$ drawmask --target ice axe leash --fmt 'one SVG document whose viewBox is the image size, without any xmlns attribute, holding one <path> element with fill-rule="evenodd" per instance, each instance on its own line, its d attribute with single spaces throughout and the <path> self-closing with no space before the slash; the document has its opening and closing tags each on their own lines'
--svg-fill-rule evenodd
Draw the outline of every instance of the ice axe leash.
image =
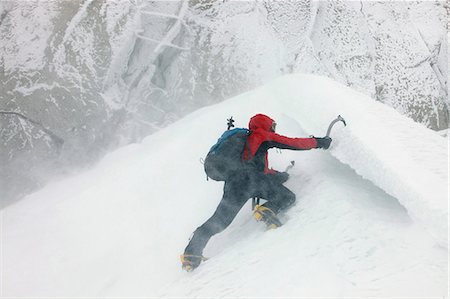
<svg viewBox="0 0 450 299">
<path fill-rule="evenodd" d="M 343 122 L 344 126 L 346 126 L 346 122 L 344 118 L 339 115 L 338 114 L 337 118 L 332 121 L 329 126 L 326 133 L 326 137 L 330 137 L 330 134 L 333 127 L 335 123 L 339 122 L 339 121 Z"/>
</svg>

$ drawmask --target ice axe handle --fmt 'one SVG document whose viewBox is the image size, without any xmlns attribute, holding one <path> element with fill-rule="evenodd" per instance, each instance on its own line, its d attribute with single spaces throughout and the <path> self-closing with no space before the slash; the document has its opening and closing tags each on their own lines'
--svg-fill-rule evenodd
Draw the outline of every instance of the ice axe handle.
<svg viewBox="0 0 450 299">
<path fill-rule="evenodd" d="M 287 167 L 285 171 L 286 172 L 287 172 L 292 168 L 294 167 L 295 163 L 295 161 L 291 161 L 289 165 Z"/>
<path fill-rule="evenodd" d="M 329 126 L 327 131 L 326 136 L 329 137 L 331 132 L 331 130 L 336 122 L 342 121 L 346 127 L 346 122 L 344 118 L 339 115 L 338 114 L 337 118 L 332 121 Z"/>
</svg>

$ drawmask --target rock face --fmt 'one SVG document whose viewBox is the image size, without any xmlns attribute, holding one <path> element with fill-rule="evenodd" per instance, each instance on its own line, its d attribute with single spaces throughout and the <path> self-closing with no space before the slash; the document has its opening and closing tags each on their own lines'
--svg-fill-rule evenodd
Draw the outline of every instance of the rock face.
<svg viewBox="0 0 450 299">
<path fill-rule="evenodd" d="M 107 1 L 95 0 L 61 1 L 40 2 L 18 1 L 4 1 L 0 3 L 0 143 L 0 185 L 2 204 L 7 204 L 34 188 L 45 183 L 52 176 L 91 163 L 111 148 L 136 141 L 200 107 L 212 104 L 253 88 L 285 73 L 304 72 L 328 76 L 395 108 L 404 114 L 432 129 L 439 130 L 448 128 L 447 65 L 447 8 L 444 2 L 353 2 L 267 1 L 258 3 L 217 1 Z"/>
</svg>

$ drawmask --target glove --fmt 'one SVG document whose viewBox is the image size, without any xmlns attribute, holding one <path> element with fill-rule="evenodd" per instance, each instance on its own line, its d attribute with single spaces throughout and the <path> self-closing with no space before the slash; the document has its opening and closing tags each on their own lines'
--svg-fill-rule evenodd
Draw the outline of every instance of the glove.
<svg viewBox="0 0 450 299">
<path fill-rule="evenodd" d="M 281 183 L 281 184 L 285 182 L 289 179 L 289 174 L 286 172 L 275 172 L 277 173 L 273 174 L 274 178 L 277 182 Z"/>
<path fill-rule="evenodd" d="M 321 138 L 313 137 L 316 139 L 317 143 L 317 148 L 329 149 L 332 139 L 330 137 L 326 136 L 326 137 Z"/>
</svg>

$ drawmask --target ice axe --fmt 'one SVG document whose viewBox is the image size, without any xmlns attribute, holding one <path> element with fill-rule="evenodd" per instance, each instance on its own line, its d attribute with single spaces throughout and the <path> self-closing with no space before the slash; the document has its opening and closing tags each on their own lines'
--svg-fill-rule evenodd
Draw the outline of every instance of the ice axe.
<svg viewBox="0 0 450 299">
<path fill-rule="evenodd" d="M 336 122 L 342 121 L 344 125 L 345 126 L 346 126 L 346 122 L 344 118 L 339 115 L 338 114 L 337 118 L 332 121 L 329 126 L 326 133 L 326 137 L 330 137 L 331 130 Z"/>
<path fill-rule="evenodd" d="M 254 211 L 255 207 L 260 204 L 260 197 L 253 197 L 252 200 L 252 211 Z M 287 172 L 295 166 L 295 161 L 293 160 L 289 162 L 291 163 L 286 167 L 285 172 Z"/>
<path fill-rule="evenodd" d="M 287 167 L 286 166 L 285 172 L 287 172 L 292 168 L 294 167 L 295 163 L 295 162 L 293 159 Z"/>
</svg>

